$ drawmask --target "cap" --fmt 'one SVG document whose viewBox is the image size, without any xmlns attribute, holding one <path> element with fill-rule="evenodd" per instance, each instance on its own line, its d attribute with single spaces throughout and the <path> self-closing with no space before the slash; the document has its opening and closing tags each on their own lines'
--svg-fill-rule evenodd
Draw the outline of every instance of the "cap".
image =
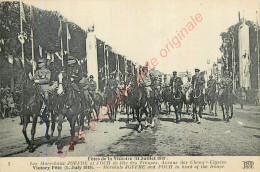
<svg viewBox="0 0 260 172">
<path fill-rule="evenodd" d="M 198 72 L 201 71 L 197 68 L 195 68 L 195 72 Z"/>
<path fill-rule="evenodd" d="M 93 75 L 90 75 L 90 78 L 94 78 Z"/>
<path fill-rule="evenodd" d="M 73 56 L 68 56 L 68 60 L 75 60 L 77 59 Z"/>
<path fill-rule="evenodd" d="M 41 57 L 38 61 L 38 63 L 45 63 L 45 60 L 42 58 Z"/>
<path fill-rule="evenodd" d="M 173 74 L 177 74 L 177 71 L 173 71 Z"/>
<path fill-rule="evenodd" d="M 212 74 L 211 76 L 210 74 L 209 78 L 213 78 Z"/>
<path fill-rule="evenodd" d="M 225 71 L 224 74 L 225 75 L 229 75 L 229 71 Z"/>
</svg>

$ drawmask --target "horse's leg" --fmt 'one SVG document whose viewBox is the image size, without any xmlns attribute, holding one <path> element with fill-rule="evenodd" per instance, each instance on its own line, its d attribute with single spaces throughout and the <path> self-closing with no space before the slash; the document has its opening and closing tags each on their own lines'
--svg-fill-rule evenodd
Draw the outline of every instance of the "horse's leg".
<svg viewBox="0 0 260 172">
<path fill-rule="evenodd" d="M 195 123 L 197 119 L 197 111 L 195 103 L 193 105 L 193 115 L 192 116 L 194 117 L 192 117 Z"/>
<path fill-rule="evenodd" d="M 217 99 L 214 104 L 215 108 L 215 116 L 217 116 L 217 103 L 218 105 Z"/>
<path fill-rule="evenodd" d="M 155 111 L 156 113 L 158 109 L 156 109 L 157 107 L 156 108 L 157 104 L 154 102 L 151 104 L 152 108 L 151 106 L 152 109 L 151 114 L 152 122 L 151 127 L 153 128 L 155 124 L 155 118 L 154 120 L 155 116 Z"/>
<path fill-rule="evenodd" d="M 29 147 L 31 143 L 27 135 L 27 128 L 30 118 L 30 116 L 25 115 L 24 114 L 23 119 L 24 117 L 23 122 L 24 120 L 23 124 L 23 128 L 22 132 L 25 138 L 26 142 L 28 145 Z"/>
<path fill-rule="evenodd" d="M 230 104 L 230 109 L 231 113 L 230 120 L 233 116 L 233 104 Z"/>
<path fill-rule="evenodd" d="M 33 152 L 34 141 L 34 137 L 36 132 L 36 126 L 38 117 L 35 113 L 33 116 L 33 119 L 31 131 L 31 143 L 29 148 L 29 152 Z"/>
<path fill-rule="evenodd" d="M 229 122 L 229 105 L 227 104 L 225 105 L 226 111 L 226 117 L 227 115 L 226 121 Z"/>
<path fill-rule="evenodd" d="M 45 112 L 42 116 L 42 119 L 43 121 L 46 125 L 46 130 L 45 137 L 46 139 L 50 139 L 50 137 L 48 133 L 50 124 L 50 120 L 48 118 L 46 113 Z"/>
<path fill-rule="evenodd" d="M 176 123 L 177 123 L 181 122 L 179 121 L 178 112 L 177 105 L 173 105 L 175 111 L 176 119 Z"/>
<path fill-rule="evenodd" d="M 85 113 L 81 113 L 79 117 L 80 120 L 79 121 L 80 123 L 79 124 L 80 128 L 79 126 L 79 131 L 82 130 L 84 130 L 85 126 L 84 128 L 84 119 L 86 114 Z M 89 122 L 88 121 L 88 123 L 89 123 Z"/>
<path fill-rule="evenodd" d="M 149 114 L 146 108 L 143 109 L 143 110 L 146 116 L 145 125 L 146 128 L 148 126 Z"/>
<path fill-rule="evenodd" d="M 78 115 L 75 115 L 75 117 L 74 115 L 70 121 L 70 125 L 71 129 L 70 131 L 71 137 L 71 144 L 69 148 L 70 151 L 73 151 L 74 149 L 74 145 L 76 145 L 75 140 L 77 139 L 74 139 L 75 135 L 75 127 L 76 121 L 78 117 Z"/>
<path fill-rule="evenodd" d="M 223 120 L 225 120 L 225 111 L 223 103 L 221 106 L 223 114 Z"/>
<path fill-rule="evenodd" d="M 128 125 L 129 121 L 129 108 L 130 107 L 126 106 L 126 110 L 127 118 L 126 122 Z"/>
<path fill-rule="evenodd" d="M 182 113 L 183 103 L 182 101 L 179 105 L 179 111 L 178 109 L 180 116 L 180 121 L 182 118 Z"/>
<path fill-rule="evenodd" d="M 20 125 L 23 125 L 24 123 L 24 117 L 21 113 L 19 116 L 20 116 Z M 29 124 L 29 121 L 28 122 Z"/>
<path fill-rule="evenodd" d="M 139 112 L 139 108 L 136 108 L 136 112 L 138 123 L 138 132 L 140 133 L 142 128 L 141 121 L 142 120 Z"/>
<path fill-rule="evenodd" d="M 62 129 L 63 115 L 60 114 L 58 118 L 58 122 L 57 120 L 58 124 L 57 126 L 58 134 L 57 145 L 58 153 L 64 153 L 62 152 L 61 139 L 61 133 Z"/>
</svg>

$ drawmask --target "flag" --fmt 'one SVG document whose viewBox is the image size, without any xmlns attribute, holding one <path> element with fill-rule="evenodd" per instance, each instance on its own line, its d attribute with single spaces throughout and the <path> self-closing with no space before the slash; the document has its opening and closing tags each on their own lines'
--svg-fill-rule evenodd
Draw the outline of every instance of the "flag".
<svg viewBox="0 0 260 172">
<path fill-rule="evenodd" d="M 25 14 L 22 2 L 20 0 L 20 13 L 21 21 L 22 19 L 25 23 L 26 21 Z"/>
<path fill-rule="evenodd" d="M 33 7 L 34 6 L 30 6 L 30 17 L 31 27 L 33 30 L 34 22 L 34 17 L 33 12 L 34 14 L 33 10 L 34 12 Z"/>
<path fill-rule="evenodd" d="M 68 27 L 68 23 L 67 26 L 67 39 L 70 40 L 71 38 L 71 37 Z"/>
<path fill-rule="evenodd" d="M 58 33 L 58 37 L 61 38 L 62 34 L 62 23 L 60 19 L 60 25 Z"/>
</svg>

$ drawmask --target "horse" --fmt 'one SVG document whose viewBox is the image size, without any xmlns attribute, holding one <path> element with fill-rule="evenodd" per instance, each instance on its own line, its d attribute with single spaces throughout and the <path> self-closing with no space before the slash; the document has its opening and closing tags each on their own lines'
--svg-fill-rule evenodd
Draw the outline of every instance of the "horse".
<svg viewBox="0 0 260 172">
<path fill-rule="evenodd" d="M 129 103 L 131 108 L 133 109 L 133 115 L 135 111 L 137 117 L 138 123 L 138 132 L 140 133 L 142 129 L 142 125 L 141 122 L 142 118 L 142 114 L 145 113 L 146 115 L 146 121 L 145 125 L 147 126 L 148 114 L 147 108 L 148 105 L 147 94 L 144 88 L 144 87 L 139 86 L 135 85 L 132 85 L 131 90 L 130 94 L 129 92 L 130 99 Z M 129 121 L 129 114 L 127 114 L 127 121 Z"/>
<path fill-rule="evenodd" d="M 36 130 L 36 126 L 39 115 L 46 124 L 46 128 L 45 137 L 46 139 L 50 139 L 50 137 L 48 133 L 50 124 L 49 117 L 46 113 L 47 108 L 46 108 L 44 95 L 41 95 L 39 88 L 38 88 L 29 81 L 28 83 L 23 90 L 23 96 L 22 101 L 23 103 L 21 108 L 21 112 L 23 115 L 23 128 L 22 132 L 28 145 L 29 145 L 29 152 L 33 152 L 34 150 L 33 145 L 34 147 L 34 138 Z M 32 117 L 31 139 L 31 142 L 28 138 L 27 133 L 27 127 L 30 120 L 30 117 Z"/>
<path fill-rule="evenodd" d="M 68 77 L 64 76 L 64 72 L 61 72 L 58 76 L 59 80 L 58 85 L 59 85 L 56 98 L 56 107 L 58 115 L 58 117 L 57 121 L 58 125 L 57 130 L 58 128 L 58 134 L 57 145 L 58 153 L 63 153 L 61 143 L 61 137 L 62 125 L 64 117 L 66 117 L 70 124 L 71 143 L 69 147 L 69 151 L 73 151 L 75 142 L 73 139 L 75 135 L 75 125 L 78 118 L 78 116 L 83 110 L 83 106 L 80 98 L 80 94 L 75 83 L 71 82 Z"/>
<path fill-rule="evenodd" d="M 206 92 L 206 99 L 207 103 L 209 106 L 209 111 L 210 115 L 214 115 L 217 116 L 217 102 L 218 96 L 216 92 L 216 89 L 213 87 L 209 87 Z M 215 106 L 215 110 L 213 113 L 213 109 Z"/>
<path fill-rule="evenodd" d="M 107 106 L 109 118 L 111 121 L 112 122 L 116 121 L 117 108 L 118 98 L 121 98 L 118 95 L 116 90 L 110 87 L 106 87 L 105 89 L 104 98 L 104 105 Z"/>
<path fill-rule="evenodd" d="M 185 97 L 181 89 L 179 88 L 176 87 L 178 86 L 173 86 L 172 91 L 171 89 L 170 103 L 169 107 L 171 105 L 174 107 L 176 116 L 176 123 L 179 123 L 181 119 L 182 109 L 185 98 Z"/>
<path fill-rule="evenodd" d="M 162 98 L 166 108 L 166 115 L 168 116 L 170 112 L 170 107 L 169 103 L 171 102 L 171 87 L 169 86 L 165 86 L 164 88 L 163 86 L 162 94 Z"/>
<path fill-rule="evenodd" d="M 195 88 L 193 89 L 191 95 L 192 93 L 191 100 L 193 104 L 193 111 L 192 116 L 193 120 L 199 124 L 201 123 L 200 120 L 202 118 L 202 114 L 204 102 L 204 95 L 202 89 L 203 88 L 200 88 L 198 84 L 195 84 Z M 196 109 L 199 108 L 199 110 Z"/>
<path fill-rule="evenodd" d="M 229 118 L 230 120 L 233 116 L 233 109 L 234 99 L 235 97 L 232 91 L 232 88 L 226 87 L 220 89 L 218 95 L 219 93 L 219 105 L 221 106 L 223 114 L 223 120 L 227 122 L 229 122 Z M 229 116 L 229 108 L 231 112 L 231 116 Z M 228 117 L 225 117 L 225 113 L 226 111 L 226 116 Z"/>
<path fill-rule="evenodd" d="M 192 105 L 191 96 L 192 89 L 191 84 L 189 81 L 188 83 L 183 86 L 183 90 L 185 95 L 184 104 L 184 108 L 186 108 L 186 114 L 190 114 L 190 111 L 189 110 Z"/>
</svg>

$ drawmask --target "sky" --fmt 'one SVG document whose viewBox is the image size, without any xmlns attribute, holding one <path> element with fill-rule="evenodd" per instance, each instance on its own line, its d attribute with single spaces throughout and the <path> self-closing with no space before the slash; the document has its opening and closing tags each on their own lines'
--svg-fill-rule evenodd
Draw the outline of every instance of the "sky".
<svg viewBox="0 0 260 172">
<path fill-rule="evenodd" d="M 26 4 L 32 4 L 33 6 L 47 10 L 54 10 L 58 11 L 69 20 L 75 23 L 85 30 L 91 25 L 95 24 L 95 33 L 97 37 L 104 41 L 112 47 L 114 51 L 139 64 L 144 65 L 146 61 L 150 62 L 152 58 L 157 58 L 158 62 L 157 69 L 164 73 L 172 73 L 173 70 L 180 71 L 194 71 L 194 67 L 203 70 L 208 68 L 207 60 L 210 60 L 211 66 L 221 55 L 219 48 L 222 42 L 220 35 L 221 32 L 226 32 L 228 28 L 238 22 L 238 11 L 248 20 L 256 22 L 256 11 L 259 11 L 259 0 L 160 0 L 67 0 L 44 0 L 25 1 Z M 169 40 L 177 34 L 187 23 L 191 21 L 191 15 L 194 19 L 196 14 L 201 14 L 203 20 L 197 23 L 197 26 L 182 40 L 180 48 L 175 48 L 163 58 L 160 55 L 160 50 L 165 47 Z"/>
</svg>

